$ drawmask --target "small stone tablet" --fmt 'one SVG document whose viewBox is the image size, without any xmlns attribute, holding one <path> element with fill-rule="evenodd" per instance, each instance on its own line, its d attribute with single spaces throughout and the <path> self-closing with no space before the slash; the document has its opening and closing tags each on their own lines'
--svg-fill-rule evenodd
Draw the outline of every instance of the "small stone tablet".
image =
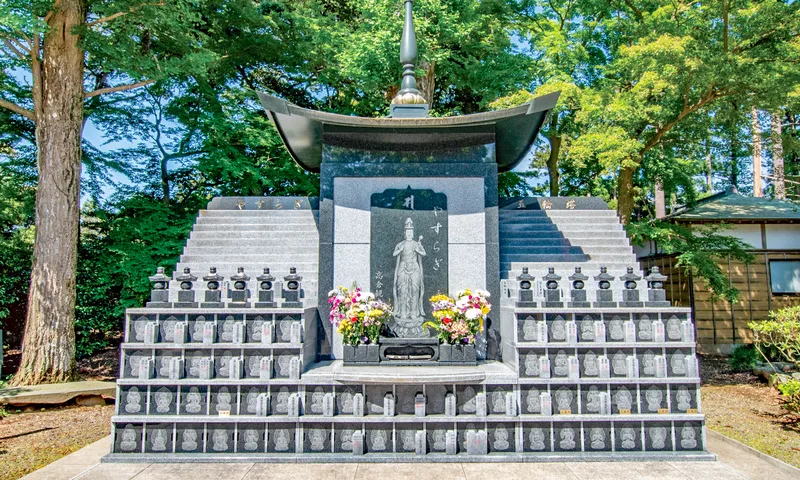
<svg viewBox="0 0 800 480">
<path fill-rule="evenodd" d="M 267 380 L 271 378 L 273 364 L 272 366 L 272 359 L 268 357 L 262 357 L 259 361 L 259 379 L 263 380 Z"/>
<path fill-rule="evenodd" d="M 335 398 L 333 393 L 326 393 L 323 398 L 322 407 L 322 412 L 323 416 L 330 417 L 334 416 L 335 407 L 334 409 L 335 402 Z"/>
<path fill-rule="evenodd" d="M 683 320 L 681 323 L 681 341 L 690 343 L 695 341 L 694 328 L 692 323 L 688 320 Z"/>
<path fill-rule="evenodd" d="M 290 330 L 290 344 L 300 344 L 302 341 L 302 326 L 300 322 L 292 322 Z"/>
<path fill-rule="evenodd" d="M 538 321 L 536 326 L 537 336 L 537 341 L 540 343 L 547 343 L 548 335 L 548 327 L 546 321 Z"/>
<path fill-rule="evenodd" d="M 208 322 L 208 321 L 203 324 L 203 330 L 202 343 L 208 345 L 213 344 L 215 340 L 215 326 L 213 322 Z"/>
<path fill-rule="evenodd" d="M 170 380 L 178 380 L 182 378 L 184 371 L 184 360 L 180 358 L 176 357 L 171 357 L 169 363 L 169 374 L 168 376 Z"/>
<path fill-rule="evenodd" d="M 624 341 L 628 343 L 632 343 L 636 342 L 636 328 L 634 322 L 629 320 L 624 322 Z"/>
<path fill-rule="evenodd" d="M 149 379 L 153 378 L 154 368 L 154 360 L 147 358 L 143 358 L 139 360 L 138 375 L 138 379 L 143 380 Z"/>
<path fill-rule="evenodd" d="M 445 416 L 452 417 L 456 416 L 456 396 L 452 392 L 448 392 L 445 397 Z"/>
<path fill-rule="evenodd" d="M 578 329 L 577 325 L 575 321 L 566 322 L 566 341 L 569 343 L 578 343 Z"/>
<path fill-rule="evenodd" d="M 418 455 L 427 455 L 427 444 L 424 431 L 419 430 L 415 432 L 415 453 Z"/>
<path fill-rule="evenodd" d="M 288 401 L 288 416 L 294 418 L 299 417 L 299 403 L 300 405 L 299 396 L 297 393 L 290 393 Z"/>
<path fill-rule="evenodd" d="M 487 400 L 485 392 L 478 392 L 475 397 L 476 402 L 476 415 L 480 417 L 487 417 Z"/>
<path fill-rule="evenodd" d="M 384 416 L 391 417 L 395 416 L 395 401 L 394 397 L 391 393 L 387 393 L 384 398 Z"/>
<path fill-rule="evenodd" d="M 145 344 L 153 344 L 157 342 L 158 329 L 155 322 L 147 322 L 144 327 L 144 335 L 143 339 Z"/>
<path fill-rule="evenodd" d="M 598 394 L 599 406 L 599 415 L 611 415 L 611 400 L 610 395 L 606 392 L 601 392 Z"/>
<path fill-rule="evenodd" d="M 661 343 L 665 342 L 665 327 L 664 323 L 660 320 L 655 320 L 652 322 L 653 340 L 655 342 Z"/>
<path fill-rule="evenodd" d="M 665 356 L 661 355 L 654 356 L 655 368 L 655 374 L 656 378 L 667 378 L 667 360 Z"/>
<path fill-rule="evenodd" d="M 426 413 L 426 398 L 422 393 L 418 393 L 415 397 L 414 408 L 416 418 L 417 417 L 425 417 Z"/>
<path fill-rule="evenodd" d="M 446 455 L 457 455 L 457 432 L 449 429 L 446 433 Z"/>
<path fill-rule="evenodd" d="M 356 393 L 353 397 L 353 417 L 364 417 L 364 397 L 362 393 Z"/>
<path fill-rule="evenodd" d="M 300 359 L 297 357 L 291 357 L 289 364 L 289 379 L 298 380 L 300 377 Z"/>
<path fill-rule="evenodd" d="M 245 343 L 246 339 L 245 330 L 245 326 L 243 322 L 238 322 L 234 324 L 232 334 L 232 342 L 235 344 L 240 344 Z"/>
<path fill-rule="evenodd" d="M 637 358 L 632 355 L 626 356 L 626 376 L 629 378 L 639 378 L 639 362 Z"/>
<path fill-rule="evenodd" d="M 213 364 L 209 358 L 204 357 L 199 360 L 199 378 L 205 380 L 213 378 Z"/>
<path fill-rule="evenodd" d="M 273 338 L 273 330 L 271 322 L 267 321 L 261 325 L 261 344 L 266 345 L 270 345 L 274 342 L 272 340 Z"/>
<path fill-rule="evenodd" d="M 552 416 L 552 400 L 550 392 L 542 392 L 540 395 L 541 408 L 540 408 L 542 416 Z"/>
<path fill-rule="evenodd" d="M 188 324 L 185 322 L 177 322 L 174 327 L 174 343 L 180 345 L 185 344 L 187 340 Z"/>
<path fill-rule="evenodd" d="M 569 356 L 568 359 L 568 378 L 571 380 L 578 380 L 580 376 L 580 364 L 577 356 Z"/>
<path fill-rule="evenodd" d="M 257 396 L 256 402 L 256 415 L 263 417 L 268 415 L 269 407 L 269 398 L 266 393 L 262 393 Z"/>
<path fill-rule="evenodd" d="M 593 324 L 594 331 L 595 343 L 606 343 L 606 329 L 605 325 L 603 321 L 594 321 Z"/>
<path fill-rule="evenodd" d="M 364 455 L 364 450 L 363 433 L 359 430 L 352 433 L 352 451 L 353 455 Z"/>
<path fill-rule="evenodd" d="M 551 378 L 550 367 L 550 361 L 548 357 L 543 355 L 543 356 L 539 357 L 539 377 L 543 379 L 547 379 Z"/>
<path fill-rule="evenodd" d="M 691 378 L 698 377 L 698 365 L 696 357 L 693 355 L 687 355 L 684 360 L 686 364 L 686 376 Z"/>
<path fill-rule="evenodd" d="M 517 415 L 516 400 L 516 396 L 514 392 L 507 392 L 505 398 L 505 415 L 512 417 Z"/>
<path fill-rule="evenodd" d="M 599 378 L 610 378 L 610 361 L 606 355 L 602 355 L 597 358 L 598 364 Z"/>
</svg>

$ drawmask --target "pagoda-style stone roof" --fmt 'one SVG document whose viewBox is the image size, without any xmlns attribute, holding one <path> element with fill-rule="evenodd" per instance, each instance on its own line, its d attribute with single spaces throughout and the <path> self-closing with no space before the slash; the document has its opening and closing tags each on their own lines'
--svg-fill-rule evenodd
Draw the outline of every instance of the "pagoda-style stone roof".
<svg viewBox="0 0 800 480">
<path fill-rule="evenodd" d="M 305 109 L 268 94 L 259 92 L 259 97 L 292 156 L 303 169 L 319 173 L 324 143 L 353 148 L 395 151 L 429 150 L 495 143 L 495 156 L 500 172 L 509 171 L 518 165 L 526 156 L 549 112 L 554 107 L 559 96 L 559 92 L 537 97 L 527 103 L 517 107 L 496 111 L 451 117 L 387 118 L 373 118 L 350 116 Z"/>
</svg>

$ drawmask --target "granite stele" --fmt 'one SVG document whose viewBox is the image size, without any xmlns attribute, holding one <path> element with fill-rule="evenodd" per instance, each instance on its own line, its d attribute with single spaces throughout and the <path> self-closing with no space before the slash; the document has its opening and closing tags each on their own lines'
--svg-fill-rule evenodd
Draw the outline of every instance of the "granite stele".
<svg viewBox="0 0 800 480">
<path fill-rule="evenodd" d="M 127 310 L 112 448 L 105 461 L 356 461 L 544 461 L 578 459 L 713 459 L 706 450 L 693 326 L 689 309 L 673 308 L 665 300 L 662 274 L 641 271 L 617 216 L 597 198 L 498 198 L 498 174 L 522 162 L 558 94 L 538 97 L 528 104 L 503 111 L 432 119 L 413 77 L 416 52 L 410 1 L 405 2 L 406 16 L 401 53 L 405 76 L 388 118 L 358 118 L 306 110 L 264 93 L 259 96 L 294 159 L 305 169 L 321 173 L 321 197 L 216 198 L 201 212 L 173 275 L 154 274 L 152 296 L 146 307 Z M 404 295 L 393 336 L 371 351 L 344 346 L 328 321 L 327 291 L 355 283 L 391 303 Z M 428 296 L 477 287 L 490 291 L 493 307 L 472 359 L 442 348 L 421 323 L 431 315 Z M 405 240 L 410 260 L 420 266 L 413 281 L 398 287 L 394 254 Z"/>
</svg>

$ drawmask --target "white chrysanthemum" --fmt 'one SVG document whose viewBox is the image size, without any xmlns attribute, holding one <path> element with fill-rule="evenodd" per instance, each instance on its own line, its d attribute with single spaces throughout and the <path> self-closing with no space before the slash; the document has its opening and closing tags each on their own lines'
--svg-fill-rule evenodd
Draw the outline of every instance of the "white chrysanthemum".
<svg viewBox="0 0 800 480">
<path fill-rule="evenodd" d="M 485 298 L 486 298 L 490 297 L 490 293 L 487 291 L 479 289 L 476 289 L 473 293 L 478 296 Z"/>
<path fill-rule="evenodd" d="M 474 320 L 480 317 L 481 315 L 481 310 L 476 308 L 469 308 L 465 313 L 465 317 L 470 320 Z"/>
</svg>

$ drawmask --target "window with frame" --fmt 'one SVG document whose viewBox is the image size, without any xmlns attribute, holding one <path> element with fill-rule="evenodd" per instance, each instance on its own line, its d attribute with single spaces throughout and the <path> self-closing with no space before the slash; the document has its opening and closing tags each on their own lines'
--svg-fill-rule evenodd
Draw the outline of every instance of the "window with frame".
<svg viewBox="0 0 800 480">
<path fill-rule="evenodd" d="M 773 295 L 795 295 L 800 294 L 800 260 L 769 260 L 770 278 L 770 287 Z"/>
</svg>

